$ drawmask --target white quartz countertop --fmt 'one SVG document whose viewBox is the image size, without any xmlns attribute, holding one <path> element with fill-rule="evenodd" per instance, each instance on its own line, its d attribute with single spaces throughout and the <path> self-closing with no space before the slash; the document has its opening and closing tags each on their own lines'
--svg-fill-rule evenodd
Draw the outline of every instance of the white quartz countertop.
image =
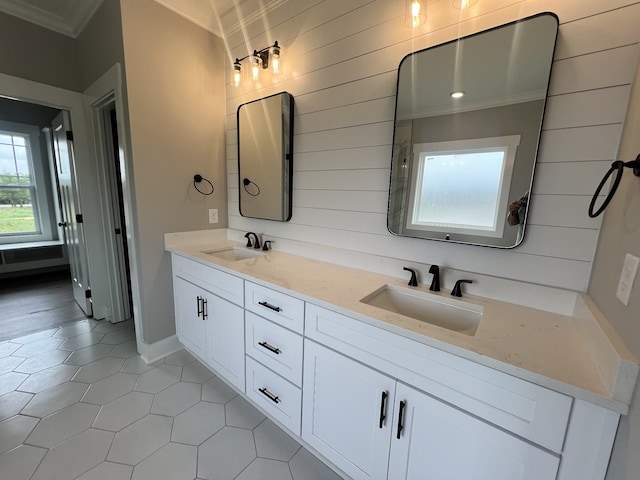
<svg viewBox="0 0 640 480">
<path fill-rule="evenodd" d="M 464 295 L 463 301 L 482 306 L 484 313 L 474 336 L 456 332 L 362 303 L 361 299 L 387 284 L 409 287 L 400 279 L 272 250 L 262 256 L 238 261 L 228 261 L 203 252 L 230 246 L 247 248 L 235 242 L 222 241 L 204 244 L 166 243 L 167 251 L 225 271 L 243 278 L 296 296 L 304 300 L 515 376 L 626 415 L 638 373 L 638 362 L 628 351 L 587 296 L 579 293 L 574 316 L 564 315 L 471 295 Z M 435 293 L 422 285 L 413 288 L 429 294 L 451 298 L 448 290 Z"/>
</svg>

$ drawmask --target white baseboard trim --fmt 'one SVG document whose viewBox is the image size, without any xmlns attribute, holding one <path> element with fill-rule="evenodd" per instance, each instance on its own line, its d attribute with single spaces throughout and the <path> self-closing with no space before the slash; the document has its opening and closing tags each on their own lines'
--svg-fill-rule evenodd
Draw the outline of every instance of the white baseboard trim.
<svg viewBox="0 0 640 480">
<path fill-rule="evenodd" d="M 184 348 L 182 345 L 175 334 L 171 336 L 154 343 L 150 344 L 140 341 L 137 342 L 138 351 L 143 361 L 147 364 L 149 364 L 161 359 Z"/>
</svg>

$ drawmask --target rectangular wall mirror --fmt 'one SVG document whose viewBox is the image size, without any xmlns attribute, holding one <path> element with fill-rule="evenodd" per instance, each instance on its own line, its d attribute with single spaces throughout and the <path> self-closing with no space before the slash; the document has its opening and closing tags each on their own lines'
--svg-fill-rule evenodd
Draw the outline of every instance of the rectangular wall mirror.
<svg viewBox="0 0 640 480">
<path fill-rule="evenodd" d="M 515 247 L 522 241 L 526 219 L 558 27 L 558 19 L 554 14 L 544 13 L 410 54 L 399 63 L 388 216 L 388 229 L 393 234 L 429 239 L 505 248 Z"/>
<path fill-rule="evenodd" d="M 292 214 L 293 115 L 294 107 L 294 99 L 287 91 L 240 105 L 237 111 L 238 140 L 239 190 L 239 208 L 241 216 L 278 221 L 289 221 Z"/>
</svg>

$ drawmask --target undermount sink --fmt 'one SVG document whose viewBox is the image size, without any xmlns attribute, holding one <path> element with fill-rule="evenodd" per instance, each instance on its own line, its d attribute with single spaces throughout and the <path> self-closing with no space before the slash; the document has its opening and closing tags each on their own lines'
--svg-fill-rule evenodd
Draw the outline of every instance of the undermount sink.
<svg viewBox="0 0 640 480">
<path fill-rule="evenodd" d="M 201 252 L 224 260 L 231 261 L 238 261 L 257 257 L 265 255 L 261 250 L 256 250 L 240 247 L 232 246 L 219 249 L 205 251 Z"/>
<path fill-rule="evenodd" d="M 483 313 L 483 307 L 453 298 L 448 298 L 393 285 L 386 285 L 359 300 L 363 303 L 434 325 L 471 336 L 475 335 Z"/>
</svg>

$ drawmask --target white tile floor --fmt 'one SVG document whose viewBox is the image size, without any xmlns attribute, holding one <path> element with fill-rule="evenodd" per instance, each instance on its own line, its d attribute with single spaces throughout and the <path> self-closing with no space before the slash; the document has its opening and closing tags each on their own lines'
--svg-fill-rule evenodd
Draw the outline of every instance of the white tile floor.
<svg viewBox="0 0 640 480">
<path fill-rule="evenodd" d="M 9 480 L 142 480 L 187 479 L 232 480 L 339 480 L 335 474 L 186 352 L 181 351 L 151 365 L 145 365 L 137 355 L 131 323 L 111 324 L 90 319 L 0 343 L 0 478 Z"/>
</svg>

